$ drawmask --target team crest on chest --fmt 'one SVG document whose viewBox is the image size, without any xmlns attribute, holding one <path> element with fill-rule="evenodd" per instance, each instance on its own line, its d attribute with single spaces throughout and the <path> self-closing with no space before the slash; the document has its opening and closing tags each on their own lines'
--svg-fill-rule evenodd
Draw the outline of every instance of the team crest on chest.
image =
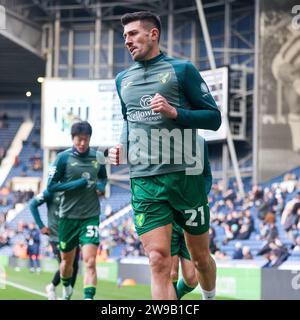
<svg viewBox="0 0 300 320">
<path fill-rule="evenodd" d="M 91 161 L 91 162 L 95 169 L 99 168 L 98 167 L 98 161 L 96 160 L 95 160 Z"/>
<path fill-rule="evenodd" d="M 166 72 L 164 73 L 160 73 L 159 75 L 159 79 L 160 83 L 164 84 L 168 82 L 171 78 L 171 72 Z"/>
<path fill-rule="evenodd" d="M 131 81 L 126 81 L 123 86 L 124 90 L 125 89 L 132 85 L 134 83 Z"/>
</svg>

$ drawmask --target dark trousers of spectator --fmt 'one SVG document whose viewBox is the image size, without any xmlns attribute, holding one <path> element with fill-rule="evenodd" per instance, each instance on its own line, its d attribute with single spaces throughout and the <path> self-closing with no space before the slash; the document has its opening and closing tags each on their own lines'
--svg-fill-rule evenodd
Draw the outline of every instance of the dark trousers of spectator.
<svg viewBox="0 0 300 320">
<path fill-rule="evenodd" d="M 35 269 L 40 268 L 40 267 L 39 246 L 35 245 L 31 246 L 28 247 L 29 262 L 29 266 L 31 270 Z"/>
</svg>

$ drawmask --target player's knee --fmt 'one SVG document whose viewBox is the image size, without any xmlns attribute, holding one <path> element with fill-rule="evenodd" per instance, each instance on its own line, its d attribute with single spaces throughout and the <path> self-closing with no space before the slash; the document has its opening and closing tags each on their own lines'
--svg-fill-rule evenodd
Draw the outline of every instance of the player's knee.
<svg viewBox="0 0 300 320">
<path fill-rule="evenodd" d="M 171 257 L 169 257 L 165 254 L 157 250 L 154 250 L 149 253 L 149 263 L 152 270 L 152 271 L 162 273 L 160 272 L 165 272 L 170 274 Z"/>
<path fill-rule="evenodd" d="M 178 279 L 178 271 L 176 270 L 171 270 L 171 274 L 170 274 L 172 282 L 173 281 L 177 281 Z"/>
<path fill-rule="evenodd" d="M 188 273 L 185 277 L 185 281 L 188 286 L 192 288 L 195 288 L 197 286 L 198 282 L 195 272 L 190 272 L 192 273 Z"/>
<path fill-rule="evenodd" d="M 86 257 L 88 258 L 84 259 L 85 265 L 86 268 L 90 270 L 95 270 L 96 266 L 96 259 L 93 255 L 92 257 Z"/>
<path fill-rule="evenodd" d="M 63 269 L 63 270 L 67 268 L 68 264 L 67 265 L 67 260 L 63 259 L 62 258 L 60 265 L 61 269 Z"/>
<path fill-rule="evenodd" d="M 193 256 L 193 261 L 196 269 L 201 272 L 207 270 L 209 267 L 211 258 L 210 255 L 209 251 L 205 251 L 198 253 L 194 258 Z"/>
</svg>

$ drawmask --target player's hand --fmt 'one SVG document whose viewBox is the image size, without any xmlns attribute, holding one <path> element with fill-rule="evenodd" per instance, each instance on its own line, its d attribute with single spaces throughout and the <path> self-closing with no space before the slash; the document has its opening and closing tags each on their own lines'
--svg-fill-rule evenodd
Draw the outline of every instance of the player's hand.
<svg viewBox="0 0 300 320">
<path fill-rule="evenodd" d="M 175 107 L 171 106 L 166 99 L 166 98 L 162 96 L 158 93 L 156 93 L 154 97 L 152 99 L 150 103 L 150 105 L 152 109 L 155 113 L 159 113 L 168 118 L 172 119 L 176 119 L 177 115 L 177 111 Z"/>
<path fill-rule="evenodd" d="M 122 155 L 122 151 L 123 149 L 122 144 L 119 144 L 114 147 L 110 148 L 108 151 L 108 157 L 111 164 L 115 165 L 119 165 L 121 163 Z"/>
<path fill-rule="evenodd" d="M 48 227 L 44 227 L 41 229 L 41 233 L 46 235 L 50 235 L 51 233 L 49 228 Z"/>
<path fill-rule="evenodd" d="M 97 196 L 100 197 L 105 196 L 105 191 L 102 191 L 96 190 Z"/>
</svg>

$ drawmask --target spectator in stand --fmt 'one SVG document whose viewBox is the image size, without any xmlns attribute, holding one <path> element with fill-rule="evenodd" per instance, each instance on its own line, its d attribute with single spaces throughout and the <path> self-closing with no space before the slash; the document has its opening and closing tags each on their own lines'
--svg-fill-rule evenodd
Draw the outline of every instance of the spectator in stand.
<svg viewBox="0 0 300 320">
<path fill-rule="evenodd" d="M 0 128 L 5 129 L 9 127 L 8 118 L 7 114 L 5 112 L 0 118 Z"/>
<path fill-rule="evenodd" d="M 40 231 L 36 227 L 35 223 L 31 222 L 29 225 L 29 229 L 28 233 L 26 237 L 27 243 L 27 250 L 29 258 L 29 262 L 30 272 L 35 272 L 40 273 L 41 269 L 40 264 Z"/>
<path fill-rule="evenodd" d="M 284 220 L 283 228 L 284 228 L 288 235 L 289 239 L 293 241 L 294 237 L 294 233 L 298 228 L 297 226 L 300 220 L 300 192 L 291 200 L 290 205 L 285 211 L 284 214 L 286 214 L 286 218 Z"/>
<path fill-rule="evenodd" d="M 300 233 L 295 239 L 295 240 L 292 247 L 292 251 L 295 252 L 300 252 Z"/>
<path fill-rule="evenodd" d="M 18 167 L 20 163 L 19 158 L 19 157 L 17 154 L 14 159 L 14 165 L 13 163 L 14 167 Z"/>
<path fill-rule="evenodd" d="M 288 257 L 289 256 L 288 249 L 279 239 L 280 238 L 276 238 L 275 240 L 270 243 L 269 244 L 269 249 L 268 247 L 264 253 L 264 254 L 268 261 L 263 267 L 264 268 L 275 268 L 281 265 Z"/>
<path fill-rule="evenodd" d="M 28 252 L 26 244 L 22 241 L 19 241 L 14 245 L 13 250 L 13 256 L 19 259 L 27 259 L 28 257 Z"/>
<path fill-rule="evenodd" d="M 3 246 L 8 246 L 10 243 L 10 238 L 9 234 L 7 230 L 3 230 L 5 231 L 1 233 L 0 236 L 0 248 L 5 247 Z"/>
<path fill-rule="evenodd" d="M 22 165 L 22 170 L 20 174 L 20 176 L 24 177 L 27 176 L 28 167 L 24 162 Z"/>
<path fill-rule="evenodd" d="M 266 215 L 264 223 L 261 230 L 260 238 L 261 240 L 265 240 L 267 243 L 267 244 L 271 242 L 278 237 L 278 229 L 276 225 L 276 219 L 275 215 L 271 212 L 270 212 Z"/>
<path fill-rule="evenodd" d="M 0 165 L 2 161 L 5 157 L 6 155 L 6 150 L 2 145 L 0 148 Z"/>
<path fill-rule="evenodd" d="M 248 246 L 244 246 L 242 249 L 242 257 L 243 255 L 242 259 L 247 260 L 252 260 L 253 258 L 250 247 Z"/>
<path fill-rule="evenodd" d="M 235 249 L 233 253 L 232 259 L 241 259 L 243 258 L 242 247 L 242 246 L 240 242 L 237 242 L 235 245 Z"/>
<path fill-rule="evenodd" d="M 215 229 L 211 226 L 210 225 L 209 232 L 209 245 L 210 251 L 212 254 L 216 254 L 214 253 L 219 250 L 219 249 L 216 244 L 215 239 L 216 234 Z"/>
<path fill-rule="evenodd" d="M 242 240 L 246 240 L 250 238 L 251 233 L 250 224 L 246 223 L 248 224 L 243 224 L 240 229 L 236 237 L 236 239 Z"/>
<path fill-rule="evenodd" d="M 294 210 L 294 206 L 298 203 L 300 202 L 300 191 L 288 202 L 287 203 L 283 211 L 281 218 L 281 223 L 283 226 L 285 230 L 289 227 L 288 218 L 292 213 Z"/>
<path fill-rule="evenodd" d="M 250 199 L 254 201 L 254 202 L 258 200 L 262 200 L 264 195 L 264 193 L 261 187 L 257 185 L 254 185 L 252 188 Z"/>
</svg>

